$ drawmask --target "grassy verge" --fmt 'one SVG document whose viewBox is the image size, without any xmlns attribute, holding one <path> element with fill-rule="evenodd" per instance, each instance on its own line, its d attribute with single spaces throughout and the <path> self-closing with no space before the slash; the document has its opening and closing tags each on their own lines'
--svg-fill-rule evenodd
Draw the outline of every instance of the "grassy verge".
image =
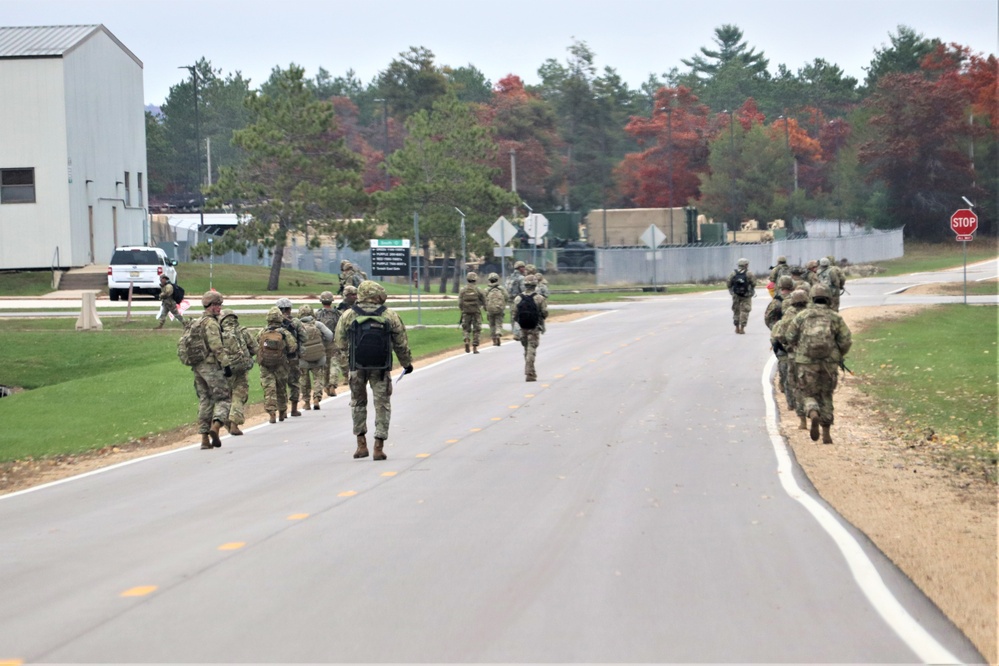
<svg viewBox="0 0 999 666">
<path fill-rule="evenodd" d="M 0 272 L 0 296 L 39 296 L 52 291 L 52 272 L 47 270 L 39 271 L 18 271 Z"/>
<path fill-rule="evenodd" d="M 904 256 L 897 259 L 871 263 L 884 269 L 881 275 L 892 276 L 917 272 L 936 271 L 964 265 L 964 243 L 954 242 L 945 243 L 926 243 L 906 242 L 904 248 Z M 995 258 L 999 252 L 995 240 L 982 237 L 967 244 L 967 258 L 968 264 Z"/>
<path fill-rule="evenodd" d="M 935 306 L 908 319 L 874 324 L 856 337 L 848 361 L 862 378 L 861 389 L 877 401 L 889 415 L 889 419 L 913 446 L 924 447 L 939 459 L 956 469 L 983 476 L 996 483 L 997 458 L 997 403 L 999 396 L 997 389 L 997 313 L 994 307 L 970 307 L 962 305 Z"/>
</svg>

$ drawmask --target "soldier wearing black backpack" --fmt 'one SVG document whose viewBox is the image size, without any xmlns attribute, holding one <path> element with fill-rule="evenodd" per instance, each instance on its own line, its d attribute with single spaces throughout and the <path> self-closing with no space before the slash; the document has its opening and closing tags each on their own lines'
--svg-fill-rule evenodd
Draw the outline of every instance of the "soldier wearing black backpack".
<svg viewBox="0 0 999 666">
<path fill-rule="evenodd" d="M 160 275 L 161 292 L 158 297 L 161 301 L 161 306 L 158 318 L 158 324 L 153 330 L 163 329 L 168 314 L 172 314 L 174 318 L 183 325 L 185 325 L 184 319 L 180 313 L 178 308 L 178 304 L 183 298 L 183 292 L 176 293 L 179 288 L 172 284 L 166 275 Z"/>
<path fill-rule="evenodd" d="M 520 341 L 524 349 L 525 365 L 525 378 L 527 382 L 537 381 L 535 366 L 536 351 L 539 344 L 544 322 L 548 315 L 548 311 L 545 297 L 540 294 L 536 293 L 538 279 L 536 275 L 528 275 L 523 279 L 524 291 L 515 298 L 511 310 L 511 320 L 518 323 L 521 331 Z"/>
<path fill-rule="evenodd" d="M 353 431 L 357 439 L 357 449 L 353 455 L 355 459 L 369 457 L 366 437 L 367 429 L 367 389 L 370 384 L 375 409 L 374 460 L 385 460 L 384 443 L 388 436 L 391 412 L 392 379 L 391 375 L 393 351 L 407 374 L 413 372 L 412 357 L 405 326 L 398 314 L 384 306 L 388 294 L 379 283 L 365 280 L 357 287 L 357 302 L 341 316 L 336 328 L 334 340 L 338 349 L 345 351 L 349 360 L 349 378 Z"/>
</svg>

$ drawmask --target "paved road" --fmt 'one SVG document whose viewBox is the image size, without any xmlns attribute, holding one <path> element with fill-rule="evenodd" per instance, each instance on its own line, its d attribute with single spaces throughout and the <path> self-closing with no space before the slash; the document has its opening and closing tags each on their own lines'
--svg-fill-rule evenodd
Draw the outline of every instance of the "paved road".
<svg viewBox="0 0 999 666">
<path fill-rule="evenodd" d="M 551 328 L 538 352 L 539 383 L 523 383 L 520 350 L 512 343 L 422 368 L 396 386 L 388 462 L 353 461 L 348 401 L 340 396 L 286 423 L 261 426 L 211 452 L 190 448 L 0 499 L 0 658 L 29 662 L 549 662 L 892 662 L 982 660 L 966 639 L 888 562 L 812 494 L 775 433 L 761 289 L 746 336 L 734 336 L 724 292 L 601 306 L 602 313 Z M 894 302 L 900 281 L 853 281 L 843 306 Z"/>
</svg>

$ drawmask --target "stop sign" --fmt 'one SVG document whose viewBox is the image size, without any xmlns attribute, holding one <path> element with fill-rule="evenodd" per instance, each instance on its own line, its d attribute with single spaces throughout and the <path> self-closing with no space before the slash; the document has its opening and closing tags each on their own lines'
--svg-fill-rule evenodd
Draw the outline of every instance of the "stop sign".
<svg viewBox="0 0 999 666">
<path fill-rule="evenodd" d="M 951 228 L 958 236 L 959 241 L 964 237 L 970 237 L 977 230 L 978 224 L 978 217 L 971 209 L 960 209 L 951 215 L 950 222 Z"/>
</svg>

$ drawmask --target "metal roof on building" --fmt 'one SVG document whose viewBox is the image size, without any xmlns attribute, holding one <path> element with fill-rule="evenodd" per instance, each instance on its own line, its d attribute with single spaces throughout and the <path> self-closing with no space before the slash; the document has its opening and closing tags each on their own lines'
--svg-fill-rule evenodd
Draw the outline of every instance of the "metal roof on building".
<svg viewBox="0 0 999 666">
<path fill-rule="evenodd" d="M 45 58 L 62 57 L 96 33 L 103 32 L 111 39 L 141 67 L 143 63 L 102 24 L 97 25 L 27 26 L 0 27 L 0 58 Z"/>
</svg>

